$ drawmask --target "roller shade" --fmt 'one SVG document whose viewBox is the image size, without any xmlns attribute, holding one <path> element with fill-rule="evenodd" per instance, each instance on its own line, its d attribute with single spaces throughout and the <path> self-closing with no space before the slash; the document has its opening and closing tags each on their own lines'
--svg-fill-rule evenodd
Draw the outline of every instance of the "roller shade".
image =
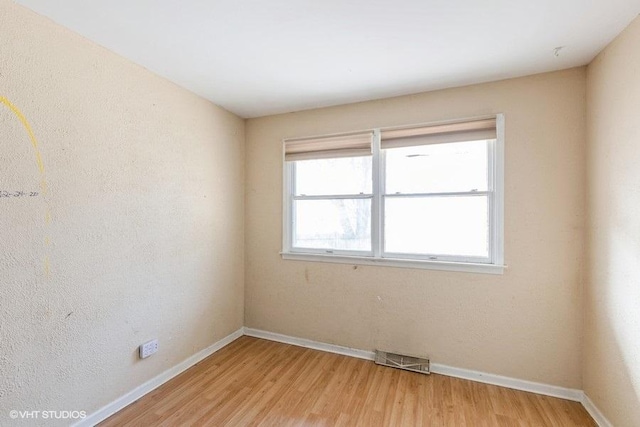
<svg viewBox="0 0 640 427">
<path fill-rule="evenodd" d="M 494 139 L 497 137 L 496 126 L 496 118 L 488 119 L 420 127 L 386 130 L 381 131 L 381 148 L 383 149 L 422 145 L 469 141 Z"/>
<path fill-rule="evenodd" d="M 345 157 L 368 156 L 372 155 L 372 142 L 373 132 L 363 132 L 359 133 L 338 136 L 289 139 L 284 141 L 285 153 L 285 161 L 292 161 L 313 159 Z"/>
</svg>

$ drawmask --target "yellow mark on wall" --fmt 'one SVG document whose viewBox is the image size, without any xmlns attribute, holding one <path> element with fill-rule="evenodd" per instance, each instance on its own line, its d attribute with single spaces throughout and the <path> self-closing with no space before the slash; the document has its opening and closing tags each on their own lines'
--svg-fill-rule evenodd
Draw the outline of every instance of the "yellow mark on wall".
<svg viewBox="0 0 640 427">
<path fill-rule="evenodd" d="M 42 193 L 47 194 L 47 185 L 44 165 L 40 151 L 39 152 L 38 142 L 32 129 L 28 121 L 22 112 L 12 103 L 5 97 L 0 96 L 0 102 L 9 108 L 13 114 L 17 117 L 26 131 L 35 153 L 37 165 L 39 170 L 41 179 L 40 184 Z M 49 259 L 48 255 L 45 256 L 44 265 L 45 276 L 49 277 L 50 270 Z M 51 216 L 48 207 L 45 218 L 45 223 L 49 224 L 51 220 Z M 49 236 L 45 236 L 45 245 L 50 245 L 50 240 Z"/>
<path fill-rule="evenodd" d="M 0 102 L 8 107 L 14 114 L 19 120 L 25 129 L 29 137 L 31 143 L 34 149 L 36 160 L 41 176 L 41 188 L 44 195 L 47 191 L 47 185 L 45 177 L 45 170 L 40 151 L 39 150 L 38 143 L 34 133 L 28 121 L 22 112 L 13 104 L 5 97 L 0 97 Z"/>
</svg>

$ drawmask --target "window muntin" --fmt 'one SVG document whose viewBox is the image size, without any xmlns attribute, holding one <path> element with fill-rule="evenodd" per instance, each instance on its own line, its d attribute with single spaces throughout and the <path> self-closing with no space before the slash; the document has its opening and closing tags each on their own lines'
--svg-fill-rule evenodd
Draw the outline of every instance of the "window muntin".
<svg viewBox="0 0 640 427">
<path fill-rule="evenodd" d="M 326 261 L 332 258 L 308 258 L 304 254 L 335 256 L 336 262 L 351 262 L 358 263 L 357 259 L 398 266 L 417 266 L 459 270 L 454 264 L 502 266 L 502 115 L 495 119 L 461 123 L 469 129 L 455 134 L 460 127 L 457 123 L 428 127 L 429 135 L 420 137 L 421 128 L 373 131 L 372 156 L 349 157 L 345 155 L 327 162 L 309 156 L 302 160 L 286 161 L 285 182 L 285 227 L 283 257 L 287 254 L 300 254 L 305 259 Z M 303 165 L 304 173 L 298 175 L 299 165 Z M 436 262 L 445 267 L 428 267 Z"/>
</svg>

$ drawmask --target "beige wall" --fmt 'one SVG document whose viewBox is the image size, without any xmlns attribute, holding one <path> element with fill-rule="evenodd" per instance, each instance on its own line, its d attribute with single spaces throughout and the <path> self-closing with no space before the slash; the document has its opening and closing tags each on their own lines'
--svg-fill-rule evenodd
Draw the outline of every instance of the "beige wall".
<svg viewBox="0 0 640 427">
<path fill-rule="evenodd" d="M 589 276 L 586 292 L 585 309 L 584 390 L 594 403 L 615 426 L 640 426 L 640 48 L 640 18 L 637 18 L 617 39 L 604 50 L 588 68 L 588 161 L 589 181 L 588 206 L 590 214 L 588 232 L 589 248 L 586 266 Z"/>
<path fill-rule="evenodd" d="M 49 192 L 35 197 L 0 198 L 0 425 L 9 425 L 9 410 L 84 410 L 90 413 L 243 326 L 244 121 L 239 118 L 7 0 L 0 0 L 0 94 L 20 109 L 31 124 L 40 146 Z M 40 174 L 28 135 L 14 114 L 0 103 L 0 190 L 39 192 Z M 161 350 L 152 357 L 140 362 L 136 354 L 138 344 L 158 337 Z M 49 275 L 45 271 L 45 257 L 49 258 Z"/>
<path fill-rule="evenodd" d="M 248 120 L 247 124 L 246 181 L 246 216 L 245 326 L 366 350 L 378 348 L 430 355 L 433 362 L 572 388 L 581 388 L 582 303 L 581 284 L 584 222 L 585 68 L 580 68 L 512 80 L 382 100 Z M 503 275 L 492 275 L 290 261 L 281 260 L 282 169 L 281 138 L 469 117 L 501 112 L 506 115 L 505 258 L 509 267 Z"/>
<path fill-rule="evenodd" d="M 588 67 L 487 84 L 249 120 L 245 125 L 243 120 L 7 0 L 0 0 L 0 95 L 20 109 L 33 128 L 44 168 L 40 172 L 31 139 L 14 111 L 0 102 L 0 191 L 39 192 L 37 197 L 0 197 L 0 425 L 6 425 L 8 410 L 53 409 L 94 411 L 235 330 L 247 326 L 360 349 L 383 348 L 430 355 L 433 362 L 566 387 L 581 388 L 616 426 L 640 425 L 640 340 L 639 235 L 640 129 L 637 116 L 640 109 L 640 20 L 636 21 Z M 506 115 L 505 275 L 491 275 L 281 260 L 282 169 L 281 138 L 469 117 L 499 112 Z M 152 338 L 160 338 L 160 353 L 144 361 L 137 360 L 137 345 Z M 584 235 L 591 244 L 584 264 Z M 582 294 L 583 270 L 588 277 L 586 294 Z M 585 205 L 591 214 L 585 230 Z M 48 192 L 41 191 L 42 178 L 47 182 Z"/>
</svg>

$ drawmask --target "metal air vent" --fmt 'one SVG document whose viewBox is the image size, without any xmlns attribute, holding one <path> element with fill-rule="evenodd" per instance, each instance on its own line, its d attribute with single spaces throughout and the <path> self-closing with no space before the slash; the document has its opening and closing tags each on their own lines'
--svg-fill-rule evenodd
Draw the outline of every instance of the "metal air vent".
<svg viewBox="0 0 640 427">
<path fill-rule="evenodd" d="M 381 365 L 397 368 L 419 373 L 428 374 L 430 373 L 430 363 L 428 358 L 424 358 L 413 356 L 398 354 L 379 350 L 375 350 L 375 363 Z"/>
</svg>

